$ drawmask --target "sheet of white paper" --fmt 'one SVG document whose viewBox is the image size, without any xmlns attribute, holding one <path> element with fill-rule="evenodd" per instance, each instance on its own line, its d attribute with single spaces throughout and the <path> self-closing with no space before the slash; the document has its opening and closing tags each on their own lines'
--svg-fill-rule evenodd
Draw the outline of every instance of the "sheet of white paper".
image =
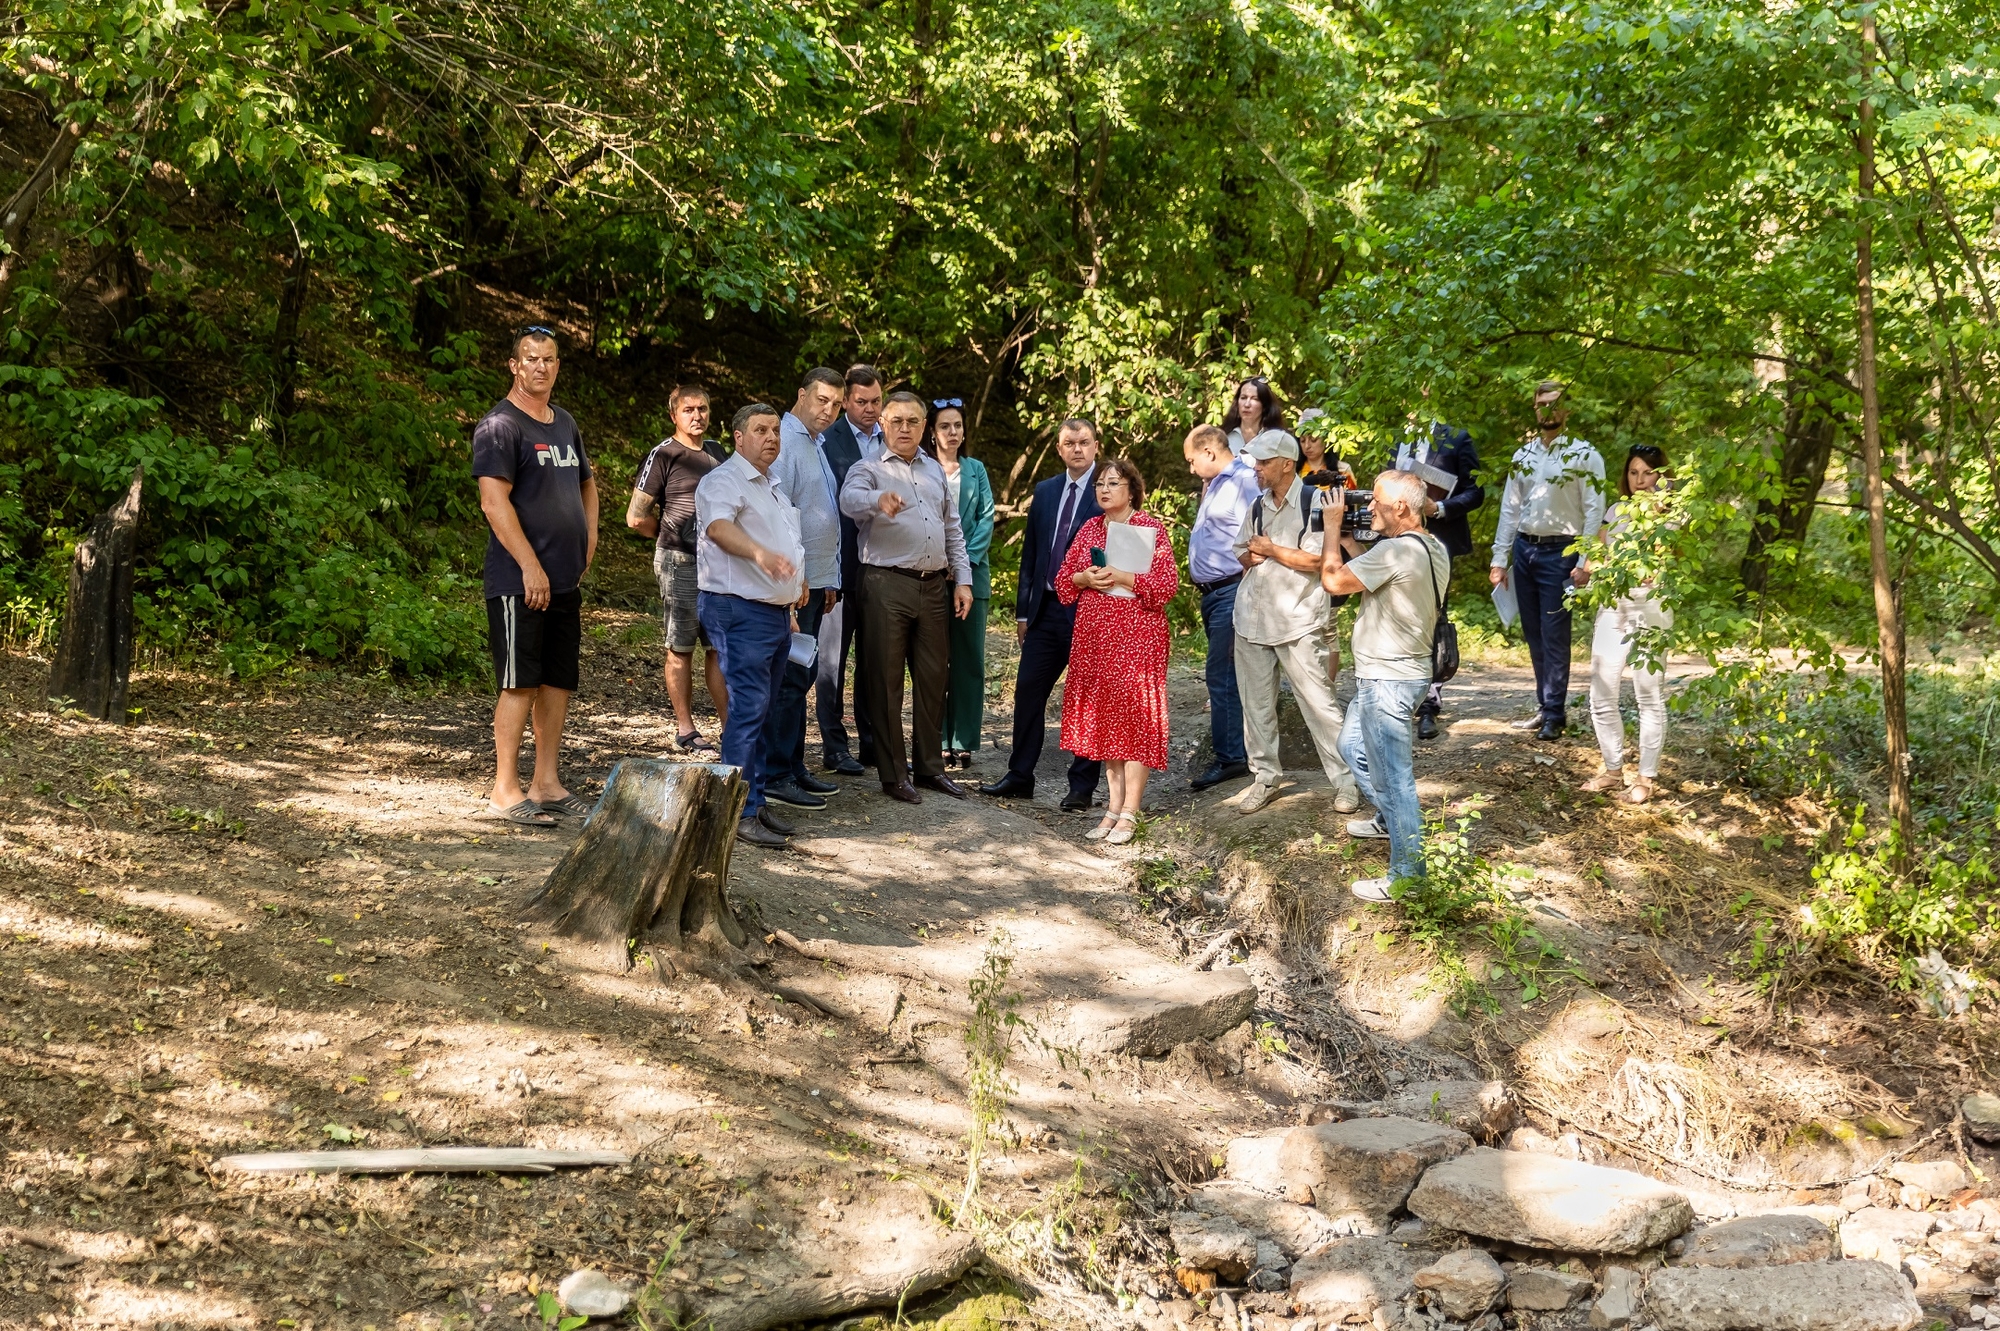
<svg viewBox="0 0 2000 1331">
<path fill-rule="evenodd" d="M 1107 523 L 1107 537 L 1106 554 L 1108 567 L 1140 575 L 1147 573 L 1152 565 L 1158 529 L 1147 527 L 1136 527 L 1129 523 Z M 1135 593 L 1121 588 L 1115 588 L 1108 595 L 1131 600 Z"/>
<path fill-rule="evenodd" d="M 1512 584 L 1512 571 L 1510 567 L 1503 582 L 1493 587 L 1491 595 L 1502 626 L 1510 629 L 1519 623 L 1519 610 L 1515 591 Z"/>
<path fill-rule="evenodd" d="M 1446 497 L 1453 493 L 1459 481 L 1456 475 L 1421 461 L 1412 446 L 1406 442 L 1398 448 L 1397 468 L 1417 475 L 1430 487 L 1436 488 L 1442 492 L 1437 498 Z"/>
<path fill-rule="evenodd" d="M 804 669 L 811 669 L 817 658 L 819 647 L 818 639 L 813 635 L 802 633 L 793 633 L 788 654 L 790 662 Z"/>
</svg>

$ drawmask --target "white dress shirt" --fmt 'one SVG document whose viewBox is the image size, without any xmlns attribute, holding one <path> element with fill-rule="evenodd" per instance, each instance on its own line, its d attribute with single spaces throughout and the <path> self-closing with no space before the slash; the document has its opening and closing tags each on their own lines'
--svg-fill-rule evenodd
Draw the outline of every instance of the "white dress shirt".
<svg viewBox="0 0 2000 1331">
<path fill-rule="evenodd" d="M 1536 536 L 1571 535 L 1586 541 L 1595 537 L 1603 521 L 1605 502 L 1602 487 L 1605 472 L 1603 458 L 1589 442 L 1560 435 L 1546 446 L 1538 434 L 1514 453 L 1503 493 L 1491 562 L 1496 568 L 1508 565 L 1516 534 Z"/>
<path fill-rule="evenodd" d="M 732 595 L 758 602 L 786 606 L 795 604 L 805 587 L 798 573 L 786 581 L 772 578 L 751 559 L 730 554 L 710 540 L 709 527 L 718 520 L 733 521 L 755 544 L 790 561 L 796 570 L 802 566 L 804 557 L 798 512 L 768 475 L 761 474 L 739 451 L 706 475 L 696 489 L 697 555 L 697 587 L 702 592 Z"/>
<path fill-rule="evenodd" d="M 805 552 L 803 574 L 810 589 L 840 588 L 840 523 L 831 467 L 816 440 L 796 416 L 787 411 L 781 419 L 781 450 L 769 474 L 799 514 L 800 536 Z"/>
</svg>

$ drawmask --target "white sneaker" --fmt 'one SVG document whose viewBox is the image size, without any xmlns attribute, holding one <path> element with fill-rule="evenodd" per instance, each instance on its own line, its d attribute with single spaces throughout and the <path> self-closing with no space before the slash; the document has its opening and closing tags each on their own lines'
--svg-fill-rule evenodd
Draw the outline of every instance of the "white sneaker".
<svg viewBox="0 0 2000 1331">
<path fill-rule="evenodd" d="M 1352 837 L 1364 839 L 1376 839 L 1387 840 L 1389 835 L 1378 814 L 1367 819 L 1350 820 L 1346 825 L 1347 833 Z"/>
<path fill-rule="evenodd" d="M 1358 788 L 1355 784 L 1350 783 L 1339 787 L 1335 791 L 1333 807 L 1337 813 L 1351 814 L 1359 810 L 1362 803 Z"/>
<path fill-rule="evenodd" d="M 1278 787 L 1258 781 L 1254 781 L 1238 798 L 1237 806 L 1240 813 L 1244 815 L 1252 814 L 1267 806 L 1277 795 Z"/>
<path fill-rule="evenodd" d="M 1352 883 L 1350 889 L 1352 895 L 1361 900 L 1376 903 L 1388 903 L 1394 900 L 1391 890 L 1393 880 L 1388 876 L 1357 880 Z"/>
</svg>

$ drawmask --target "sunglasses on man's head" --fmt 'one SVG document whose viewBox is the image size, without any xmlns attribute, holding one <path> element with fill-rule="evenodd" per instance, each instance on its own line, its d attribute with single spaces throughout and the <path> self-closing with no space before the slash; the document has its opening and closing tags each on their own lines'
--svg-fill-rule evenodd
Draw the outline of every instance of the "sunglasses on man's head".
<svg viewBox="0 0 2000 1331">
<path fill-rule="evenodd" d="M 552 338 L 556 336 L 555 330 L 545 326 L 537 324 L 524 326 L 520 330 L 519 336 L 536 335 Z"/>
<path fill-rule="evenodd" d="M 934 409 L 958 408 L 962 409 L 965 405 L 962 399 L 954 398 L 946 399 L 932 399 L 931 404 Z"/>
</svg>

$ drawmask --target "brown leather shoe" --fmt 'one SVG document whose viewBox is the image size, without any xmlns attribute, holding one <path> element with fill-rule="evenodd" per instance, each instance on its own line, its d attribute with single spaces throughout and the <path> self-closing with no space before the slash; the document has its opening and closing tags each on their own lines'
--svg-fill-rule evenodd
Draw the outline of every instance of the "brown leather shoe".
<svg viewBox="0 0 2000 1331">
<path fill-rule="evenodd" d="M 899 801 L 911 804 L 921 804 L 923 799 L 908 779 L 897 782 L 882 782 L 882 789 L 884 794 Z"/>
<path fill-rule="evenodd" d="M 947 776 L 938 775 L 917 778 L 917 783 L 923 787 L 941 792 L 953 798 L 962 800 L 967 798 L 969 793 L 965 788 Z"/>
</svg>

